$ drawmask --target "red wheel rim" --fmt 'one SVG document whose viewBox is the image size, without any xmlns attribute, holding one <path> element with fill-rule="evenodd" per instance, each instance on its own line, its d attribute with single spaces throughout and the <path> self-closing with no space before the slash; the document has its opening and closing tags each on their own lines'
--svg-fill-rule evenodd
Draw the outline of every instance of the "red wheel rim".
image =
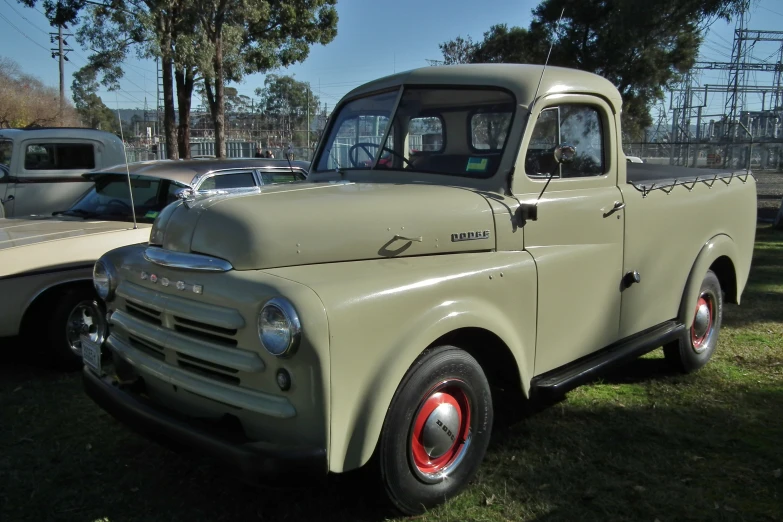
<svg viewBox="0 0 783 522">
<path fill-rule="evenodd" d="M 414 418 L 410 439 L 412 463 L 418 473 L 426 478 L 431 478 L 443 473 L 453 466 L 459 461 L 470 441 L 471 411 L 469 398 L 460 384 L 453 381 L 447 381 L 437 386 L 426 394 Z M 431 430 L 434 421 L 444 433 L 452 438 L 451 445 L 441 454 L 433 455 L 426 450 L 425 432 L 428 426 L 428 421 Z M 449 426 L 440 422 L 433 414 L 442 405 L 446 405 L 446 409 L 453 409 L 456 413 L 456 426 Z"/>
<path fill-rule="evenodd" d="M 694 349 L 701 349 L 707 340 L 712 329 L 713 321 L 713 305 L 712 300 L 708 295 L 704 294 L 699 297 L 694 315 L 693 324 L 691 328 L 691 336 Z"/>
</svg>

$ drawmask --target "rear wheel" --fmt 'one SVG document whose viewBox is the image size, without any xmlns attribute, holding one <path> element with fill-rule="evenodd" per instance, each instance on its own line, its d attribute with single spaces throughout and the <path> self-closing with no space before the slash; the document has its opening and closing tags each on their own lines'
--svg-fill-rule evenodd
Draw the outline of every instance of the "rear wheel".
<svg viewBox="0 0 783 522">
<path fill-rule="evenodd" d="M 684 373 L 691 373 L 701 368 L 710 360 L 716 347 L 722 322 L 723 296 L 719 281 L 714 272 L 708 271 L 702 283 L 694 312 L 693 323 L 690 329 L 685 331 L 677 340 L 663 347 L 666 360 L 676 369 Z"/>
<path fill-rule="evenodd" d="M 480 364 L 466 352 L 453 346 L 440 346 L 425 353 L 407 373 L 393 399 L 384 424 L 379 447 L 379 462 L 381 479 L 388 497 L 395 507 L 406 514 L 418 514 L 458 494 L 474 476 L 484 457 L 490 438 L 493 414 L 490 388 Z"/>
</svg>

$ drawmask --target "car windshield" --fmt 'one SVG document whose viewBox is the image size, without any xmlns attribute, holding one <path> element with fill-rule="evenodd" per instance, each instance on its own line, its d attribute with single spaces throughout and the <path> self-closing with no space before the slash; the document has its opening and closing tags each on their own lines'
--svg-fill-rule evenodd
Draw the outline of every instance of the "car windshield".
<svg viewBox="0 0 783 522">
<path fill-rule="evenodd" d="M 431 88 L 406 87 L 396 108 L 395 104 L 399 95 L 399 90 L 380 93 L 352 100 L 344 104 L 334 118 L 324 145 L 316 164 L 315 172 L 357 169 L 386 170 L 400 170 L 473 177 L 488 177 L 496 172 L 511 129 L 515 105 L 514 97 L 506 91 L 498 89 L 465 87 Z"/>
<path fill-rule="evenodd" d="M 93 218 L 118 221 L 133 221 L 131 201 L 127 176 L 119 174 L 102 174 L 95 177 L 95 185 L 69 209 L 57 212 L 53 214 L 80 217 L 86 219 Z M 176 191 L 187 186 L 168 180 L 149 177 L 131 175 L 131 183 L 133 190 L 133 205 L 135 209 L 137 222 L 152 223 L 165 206 L 176 200 Z"/>
</svg>

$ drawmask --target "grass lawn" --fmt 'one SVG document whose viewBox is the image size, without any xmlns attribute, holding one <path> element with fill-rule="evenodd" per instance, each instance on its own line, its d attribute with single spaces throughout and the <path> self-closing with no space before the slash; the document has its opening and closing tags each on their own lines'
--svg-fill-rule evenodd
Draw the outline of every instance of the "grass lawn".
<svg viewBox="0 0 783 522">
<path fill-rule="evenodd" d="M 571 392 L 566 398 L 498 432 L 476 481 L 463 495 L 416 520 L 481 521 L 584 520 L 673 521 L 702 520 L 783 521 L 783 245 L 783 233 L 762 225 L 758 230 L 751 278 L 740 307 L 727 304 L 719 346 L 712 363 L 691 377 L 667 373 L 660 349 L 597 382 Z M 232 520 L 309 521 L 377 521 L 395 518 L 371 499 L 362 480 L 351 474 L 332 478 L 322 486 L 298 489 L 261 489 L 241 485 L 208 462 L 182 457 L 130 433 L 84 396 L 78 375 L 62 375 L 22 362 L 0 364 L 0 521 L 213 521 Z"/>
</svg>

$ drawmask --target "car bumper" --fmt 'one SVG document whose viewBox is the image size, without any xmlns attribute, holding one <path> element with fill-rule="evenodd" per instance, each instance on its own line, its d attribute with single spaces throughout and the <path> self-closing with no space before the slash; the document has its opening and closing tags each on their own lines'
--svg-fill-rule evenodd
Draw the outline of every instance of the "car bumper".
<svg viewBox="0 0 783 522">
<path fill-rule="evenodd" d="M 240 474 L 245 482 L 260 483 L 299 480 L 304 476 L 314 478 L 326 476 L 328 468 L 325 449 L 319 448 L 287 448 L 268 443 L 237 440 L 237 437 L 222 436 L 213 429 L 196 421 L 165 410 L 145 400 L 135 393 L 126 390 L 109 377 L 100 377 L 85 366 L 83 370 L 83 383 L 87 395 L 102 408 L 132 429 L 173 449 L 193 450 L 199 454 L 214 458 L 221 464 Z"/>
</svg>

